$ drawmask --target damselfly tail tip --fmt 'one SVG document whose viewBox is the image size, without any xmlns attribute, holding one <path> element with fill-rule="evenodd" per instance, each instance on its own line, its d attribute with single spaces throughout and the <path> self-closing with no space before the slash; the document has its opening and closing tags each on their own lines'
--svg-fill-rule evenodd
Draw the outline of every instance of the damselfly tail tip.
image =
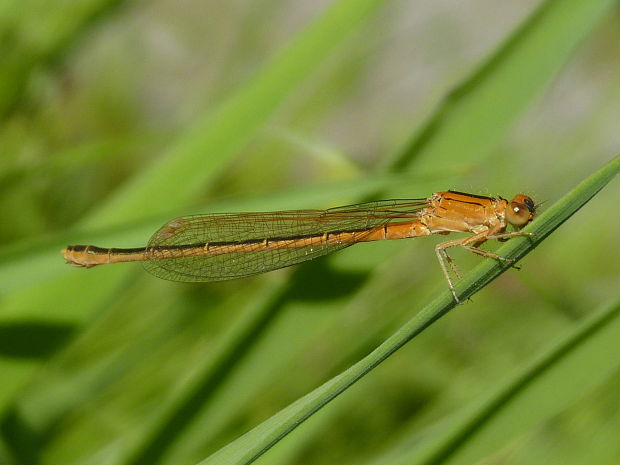
<svg viewBox="0 0 620 465">
<path fill-rule="evenodd" d="M 60 252 L 65 260 L 65 263 L 75 267 L 88 267 L 83 263 L 75 256 L 76 248 L 75 246 L 68 246 L 60 251 Z"/>
</svg>

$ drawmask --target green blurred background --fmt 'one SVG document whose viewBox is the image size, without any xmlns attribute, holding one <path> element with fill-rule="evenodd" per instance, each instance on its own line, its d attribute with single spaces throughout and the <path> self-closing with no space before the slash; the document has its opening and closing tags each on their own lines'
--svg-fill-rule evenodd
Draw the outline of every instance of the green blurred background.
<svg viewBox="0 0 620 465">
<path fill-rule="evenodd" d="M 620 142 L 620 7 L 610 0 L 488 1 L 268 0 L 242 1 L 4 0 L 0 12 L 0 464 L 195 464 L 362 358 L 446 287 L 432 248 L 441 238 L 357 245 L 324 260 L 240 281 L 193 285 L 160 281 L 134 263 L 86 270 L 67 267 L 58 251 L 68 244 L 93 244 L 105 247 L 139 247 L 165 220 L 188 213 L 330 207 L 373 198 L 413 198 L 448 189 L 508 197 L 521 192 L 549 205 L 617 154 Z M 563 337 L 574 333 L 597 308 L 619 297 L 620 269 L 618 249 L 620 184 L 616 180 L 523 261 L 521 270 L 507 273 L 426 331 L 260 458 L 260 464 L 551 463 L 617 464 L 620 460 L 619 352 L 612 346 L 575 353 L 589 374 L 556 363 L 560 374 L 507 419 L 487 422 L 488 429 L 472 428 L 443 454 L 427 456 L 420 452 L 451 435 L 451 428 Z M 480 260 L 457 251 L 454 256 L 464 271 Z M 603 344 L 596 333 L 588 341 Z"/>
</svg>

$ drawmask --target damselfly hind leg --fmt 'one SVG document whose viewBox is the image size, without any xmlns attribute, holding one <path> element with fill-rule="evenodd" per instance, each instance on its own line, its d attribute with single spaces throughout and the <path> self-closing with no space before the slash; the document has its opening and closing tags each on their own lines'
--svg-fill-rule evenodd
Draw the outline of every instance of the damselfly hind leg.
<svg viewBox="0 0 620 465">
<path fill-rule="evenodd" d="M 464 240 L 454 240 L 441 243 L 436 245 L 435 250 L 443 273 L 456 303 L 460 303 L 460 301 L 456 294 L 455 288 L 446 263 L 450 266 L 450 268 L 457 278 L 460 280 L 461 276 L 456 266 L 447 253 L 446 249 L 454 246 L 461 245 Z"/>
</svg>

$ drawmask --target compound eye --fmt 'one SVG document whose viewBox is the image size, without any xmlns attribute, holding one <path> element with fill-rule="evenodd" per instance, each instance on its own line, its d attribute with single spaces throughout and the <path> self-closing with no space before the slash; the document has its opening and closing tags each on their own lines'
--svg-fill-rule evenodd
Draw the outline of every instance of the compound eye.
<svg viewBox="0 0 620 465">
<path fill-rule="evenodd" d="M 530 197 L 524 196 L 523 197 L 523 203 L 528 209 L 532 214 L 534 214 L 536 210 L 536 206 L 534 202 Z"/>
<path fill-rule="evenodd" d="M 509 223 L 520 228 L 529 223 L 534 217 L 536 207 L 532 199 L 523 195 L 517 195 L 512 201 L 508 203 L 506 211 L 506 218 Z"/>
</svg>

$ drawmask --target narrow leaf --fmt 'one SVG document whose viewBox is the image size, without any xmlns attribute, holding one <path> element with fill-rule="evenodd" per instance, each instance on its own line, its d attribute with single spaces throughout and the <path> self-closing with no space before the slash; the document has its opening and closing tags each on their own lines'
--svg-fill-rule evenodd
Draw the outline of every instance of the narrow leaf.
<svg viewBox="0 0 620 465">
<path fill-rule="evenodd" d="M 450 293 L 446 291 L 425 307 L 376 349 L 347 370 L 284 409 L 252 430 L 203 461 L 200 465 L 233 465 L 248 464 L 255 460 L 307 419 L 371 371 L 388 357 L 454 307 L 455 303 Z M 552 232 L 581 208 L 620 171 L 620 155 L 579 185 L 551 207 L 524 230 L 535 235 L 532 239 L 518 238 L 511 240 L 496 252 L 502 256 L 517 260 L 524 256 L 532 250 Z M 456 286 L 460 299 L 467 299 L 506 270 L 510 265 L 488 259 L 473 270 Z"/>
</svg>

